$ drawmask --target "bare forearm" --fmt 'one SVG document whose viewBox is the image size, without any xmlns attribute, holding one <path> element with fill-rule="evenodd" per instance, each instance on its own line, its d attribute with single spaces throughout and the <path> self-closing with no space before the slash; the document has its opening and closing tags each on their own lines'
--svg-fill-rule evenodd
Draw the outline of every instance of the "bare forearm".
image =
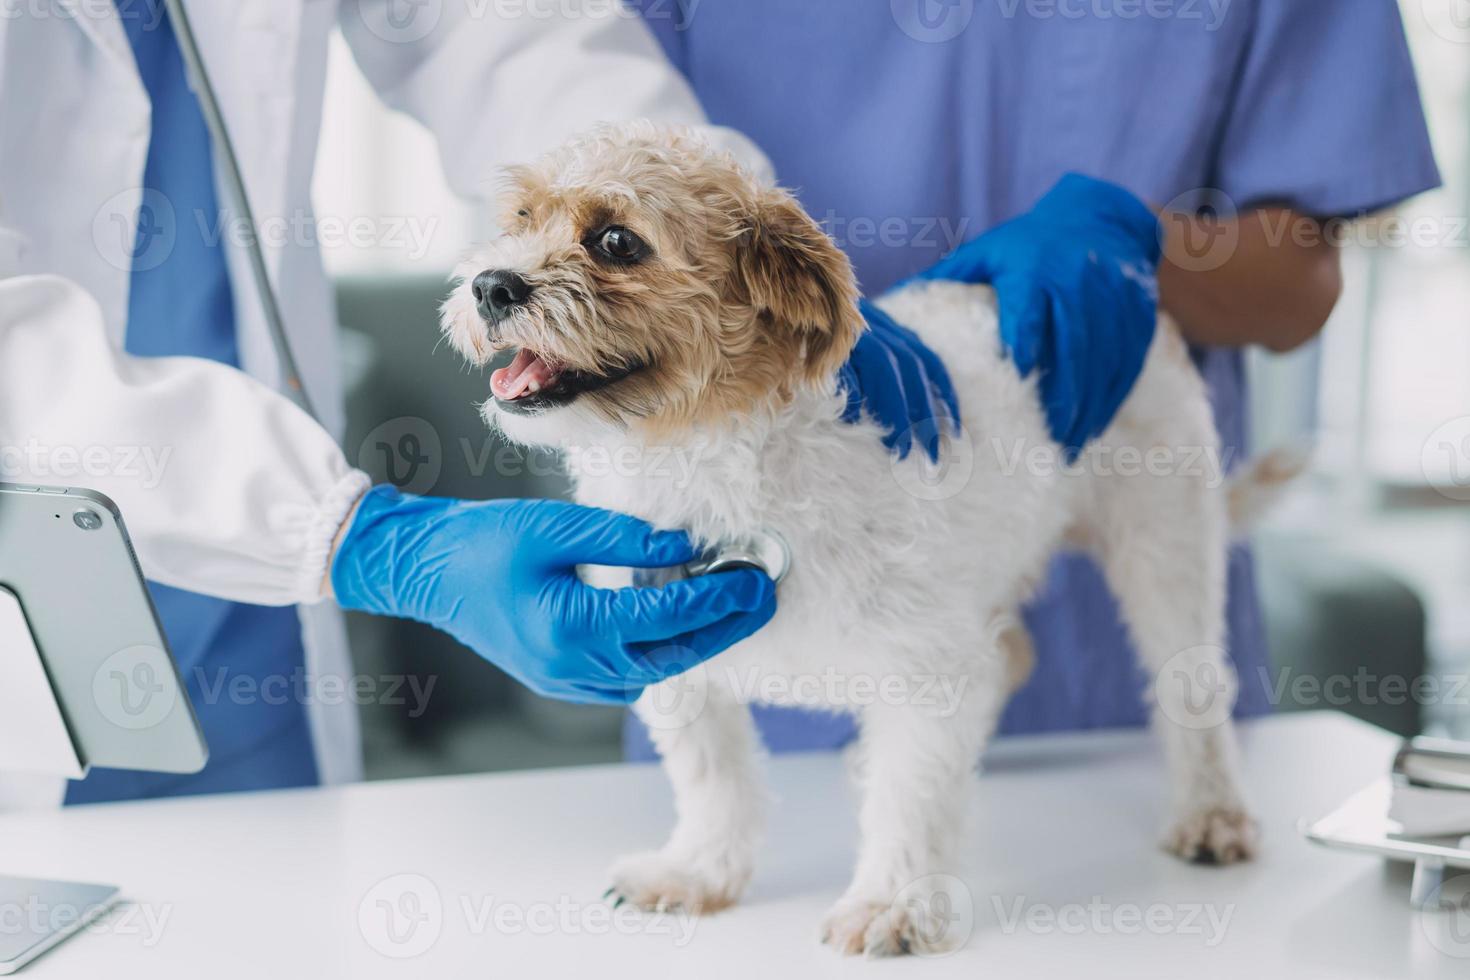
<svg viewBox="0 0 1470 980">
<path fill-rule="evenodd" d="M 1173 316 L 1188 339 L 1199 344 L 1230 346 L 1258 344 L 1276 352 L 1288 351 L 1308 341 L 1319 332 L 1336 303 L 1342 288 L 1340 258 L 1337 248 L 1325 240 L 1316 221 L 1286 209 L 1272 208 L 1244 213 L 1228 223 L 1172 213 L 1161 216 L 1165 230 L 1164 257 L 1159 269 L 1160 305 Z"/>
</svg>

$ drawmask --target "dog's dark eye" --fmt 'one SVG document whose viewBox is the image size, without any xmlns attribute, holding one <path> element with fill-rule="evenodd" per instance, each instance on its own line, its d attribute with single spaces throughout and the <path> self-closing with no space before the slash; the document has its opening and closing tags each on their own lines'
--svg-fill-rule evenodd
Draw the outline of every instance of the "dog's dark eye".
<svg viewBox="0 0 1470 980">
<path fill-rule="evenodd" d="M 616 262 L 631 264 L 643 260 L 651 250 L 636 234 L 621 226 L 612 226 L 603 230 L 595 238 L 594 247 L 606 257 Z"/>
</svg>

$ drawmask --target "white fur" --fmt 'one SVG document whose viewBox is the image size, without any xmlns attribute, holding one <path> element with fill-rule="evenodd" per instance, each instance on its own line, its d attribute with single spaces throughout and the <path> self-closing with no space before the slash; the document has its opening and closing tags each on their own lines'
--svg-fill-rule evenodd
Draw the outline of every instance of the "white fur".
<svg viewBox="0 0 1470 980">
<path fill-rule="evenodd" d="M 694 673 L 649 690 L 639 702 L 675 788 L 679 822 L 663 851 L 626 859 L 613 870 L 616 888 L 639 903 L 715 907 L 736 897 L 750 875 L 762 813 L 756 737 L 744 701 L 750 697 L 856 713 L 861 723 L 862 843 L 853 880 L 827 920 L 824 938 L 843 951 L 888 954 L 945 945 L 919 902 L 894 903 L 900 891 L 928 875 L 955 871 L 973 770 L 1015 680 L 1000 636 L 1063 542 L 1081 542 L 1095 554 L 1117 596 L 1147 673 L 1180 669 L 1230 681 L 1223 655 L 1227 521 L 1225 489 L 1211 480 L 1217 438 L 1203 387 L 1172 325 L 1162 322 L 1138 383 L 1110 429 L 1065 473 L 1041 411 L 1034 378 L 1022 379 L 1000 348 L 992 293 L 987 288 L 930 282 L 908 287 L 880 303 L 896 320 L 914 326 L 949 367 L 964 411 L 964 434 L 946 447 L 947 471 L 936 471 L 917 450 L 901 463 L 889 457 L 876 424 L 843 424 L 836 391 L 806 392 L 784 409 L 669 447 L 648 447 L 573 406 L 532 418 L 503 414 L 488 402 L 486 416 L 515 440 L 567 448 L 578 501 L 638 515 L 661 527 L 685 528 L 704 541 L 735 538 L 767 527 L 789 542 L 794 561 L 772 623 Z M 1242 802 L 1229 717 L 1194 725 L 1188 685 L 1160 682 L 1157 726 L 1166 748 L 1175 799 L 1167 845 L 1186 857 L 1207 850 L 1226 860 L 1249 855 L 1255 831 Z M 1119 447 L 1171 449 L 1170 472 L 1120 472 Z M 597 584 L 620 584 L 603 572 Z"/>
</svg>

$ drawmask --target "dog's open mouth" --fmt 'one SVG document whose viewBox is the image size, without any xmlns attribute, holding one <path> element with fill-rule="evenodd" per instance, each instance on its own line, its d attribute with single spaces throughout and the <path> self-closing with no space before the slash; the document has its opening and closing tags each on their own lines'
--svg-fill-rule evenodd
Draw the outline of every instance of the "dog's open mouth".
<svg viewBox="0 0 1470 980">
<path fill-rule="evenodd" d="M 637 363 L 603 374 L 596 374 L 566 367 L 550 357 L 539 354 L 527 348 L 520 348 L 510 364 L 492 372 L 490 382 L 492 393 L 502 409 L 518 414 L 535 414 L 557 406 L 568 404 L 581 395 L 605 387 L 630 375 L 643 366 Z"/>
</svg>

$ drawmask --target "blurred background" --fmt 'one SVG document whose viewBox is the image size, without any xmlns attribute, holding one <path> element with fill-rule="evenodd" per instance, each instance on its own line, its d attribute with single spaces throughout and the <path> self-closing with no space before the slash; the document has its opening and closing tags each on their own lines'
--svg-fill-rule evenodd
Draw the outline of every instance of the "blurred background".
<svg viewBox="0 0 1470 980">
<path fill-rule="evenodd" d="M 1313 470 L 1255 538 L 1279 709 L 1339 708 L 1406 735 L 1422 731 L 1470 738 L 1470 328 L 1470 21 L 1435 22 L 1420 0 L 1402 2 L 1445 187 L 1396 211 L 1358 222 L 1347 231 L 1345 296 L 1320 340 L 1286 357 L 1251 354 L 1254 445 L 1315 445 Z M 481 424 L 475 405 L 486 397 L 486 378 L 437 342 L 436 307 L 447 291 L 446 272 L 472 243 L 494 234 L 484 207 L 456 198 L 444 184 L 432 140 L 416 123 L 381 106 L 338 38 L 331 56 L 324 135 L 313 189 L 319 220 L 347 222 L 354 215 L 382 216 L 379 235 L 323 237 L 325 258 L 337 284 L 350 384 L 348 454 L 377 478 L 420 492 L 469 497 L 556 495 L 566 489 L 553 460 L 500 446 Z M 612 761 L 619 758 L 620 710 L 562 705 L 539 699 L 442 634 L 415 624 L 354 615 L 350 625 L 358 670 L 366 674 L 415 674 L 434 684 L 427 709 L 414 716 L 407 705 L 366 705 L 363 710 L 368 775 L 373 778 Z"/>
</svg>

